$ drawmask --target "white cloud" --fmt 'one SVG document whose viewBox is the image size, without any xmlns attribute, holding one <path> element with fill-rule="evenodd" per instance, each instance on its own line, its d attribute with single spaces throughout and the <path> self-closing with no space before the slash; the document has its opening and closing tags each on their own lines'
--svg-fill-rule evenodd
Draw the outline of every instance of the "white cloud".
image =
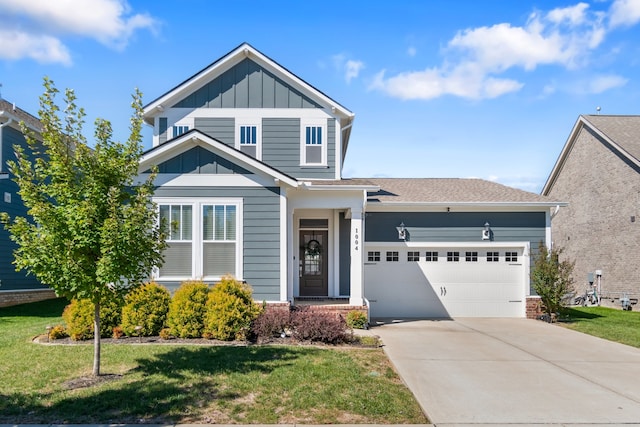
<svg viewBox="0 0 640 427">
<path fill-rule="evenodd" d="M 66 65 L 71 64 L 71 58 L 68 49 L 56 38 L 44 35 L 33 35 L 23 32 L 12 30 L 0 29 L 0 57 L 11 60 L 17 60 L 24 57 L 28 57 L 42 63 L 60 63 Z"/>
<path fill-rule="evenodd" d="M 628 82 L 628 79 L 620 76 L 614 75 L 606 75 L 602 76 L 598 76 L 590 81 L 588 85 L 588 89 L 589 93 L 594 94 L 599 94 L 611 89 L 623 86 Z"/>
<path fill-rule="evenodd" d="M 391 96 L 403 99 L 431 99 L 446 95 L 450 95 L 471 99 L 493 98 L 520 90 L 524 83 L 502 75 L 510 70 L 519 69 L 530 72 L 541 66 L 557 66 L 569 69 L 581 68 L 588 63 L 590 54 L 602 44 L 607 32 L 604 22 L 607 16 L 604 12 L 590 11 L 588 3 L 581 2 L 572 6 L 554 9 L 545 13 L 533 12 L 523 26 L 515 26 L 509 23 L 504 23 L 461 30 L 445 45 L 443 65 L 430 67 L 417 71 L 406 71 L 387 77 L 384 71 L 377 74 L 369 88 L 384 92 Z M 611 9 L 612 17 L 618 9 L 625 8 L 629 14 L 637 13 L 636 21 L 640 21 L 640 0 L 616 0 Z M 598 80 L 597 88 L 611 88 L 621 84 L 621 80 L 611 79 Z"/>
<path fill-rule="evenodd" d="M 29 57 L 44 62 L 58 62 L 68 65 L 71 61 L 68 49 L 61 40 L 63 36 L 71 34 L 91 38 L 113 49 L 124 49 L 133 33 L 140 29 L 148 29 L 155 33 L 158 25 L 157 21 L 148 14 L 131 14 L 131 9 L 125 0 L 0 0 L 0 8 L 7 17 L 2 24 L 4 33 L 11 33 L 14 39 L 29 41 L 9 48 L 10 54 L 6 52 L 8 41 L 0 39 L 0 57 L 11 59 Z M 41 48 L 38 58 L 29 50 L 35 46 Z"/>
<path fill-rule="evenodd" d="M 358 78 L 360 71 L 364 68 L 364 64 L 362 61 L 352 60 L 348 60 L 345 65 L 345 79 L 349 84 L 353 78 Z"/>
<path fill-rule="evenodd" d="M 617 0 L 611 5 L 609 23 L 611 27 L 630 26 L 640 22 L 640 0 Z"/>
<path fill-rule="evenodd" d="M 346 54 L 341 53 L 333 56 L 332 59 L 335 69 L 339 72 L 344 74 L 345 81 L 349 83 L 355 78 L 359 76 L 360 72 L 365 66 L 364 62 L 358 60 L 348 59 Z"/>
</svg>

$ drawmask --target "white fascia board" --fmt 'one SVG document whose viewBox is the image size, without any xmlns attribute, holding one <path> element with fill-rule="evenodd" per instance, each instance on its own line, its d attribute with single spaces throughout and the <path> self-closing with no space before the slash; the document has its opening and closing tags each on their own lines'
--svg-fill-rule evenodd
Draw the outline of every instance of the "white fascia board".
<svg viewBox="0 0 640 427">
<path fill-rule="evenodd" d="M 448 203 L 444 202 L 432 203 L 426 203 L 416 202 L 412 203 L 392 202 L 379 202 L 367 201 L 367 211 L 372 212 L 423 211 L 439 211 L 446 212 L 449 207 L 450 212 L 497 211 L 502 211 L 506 212 L 513 211 L 528 211 L 533 210 L 545 211 L 551 208 L 568 206 L 567 202 L 536 202 L 530 203 L 526 202 L 518 203 L 501 202 L 489 203 L 476 202 L 460 203 Z"/>
<path fill-rule="evenodd" d="M 141 173 L 152 166 L 168 159 L 173 156 L 199 145 L 211 148 L 213 152 L 220 154 L 226 158 L 231 159 L 246 168 L 266 174 L 274 178 L 278 184 L 281 183 L 294 187 L 298 187 L 298 183 L 295 179 L 276 170 L 257 160 L 238 151 L 234 148 L 212 138 L 197 131 L 191 131 L 178 138 L 154 148 L 149 152 L 143 155 L 140 160 L 139 172 Z"/>
<path fill-rule="evenodd" d="M 358 185 L 315 185 L 311 182 L 306 182 L 306 181 L 301 184 L 304 189 L 313 191 L 315 190 L 328 191 L 326 190 L 335 191 L 360 191 L 375 192 L 380 191 L 380 187 L 371 185 L 372 186 Z"/>
</svg>

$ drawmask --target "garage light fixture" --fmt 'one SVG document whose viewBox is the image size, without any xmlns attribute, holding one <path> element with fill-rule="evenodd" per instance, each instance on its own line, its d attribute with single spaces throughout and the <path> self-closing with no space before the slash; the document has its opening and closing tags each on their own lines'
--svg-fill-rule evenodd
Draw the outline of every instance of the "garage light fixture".
<svg viewBox="0 0 640 427">
<path fill-rule="evenodd" d="M 490 225 L 487 221 L 484 225 L 484 229 L 482 231 L 482 240 L 491 240 L 491 230 Z"/>
<path fill-rule="evenodd" d="M 398 238 L 401 240 L 406 240 L 406 231 L 405 226 L 403 222 L 402 221 L 398 229 Z"/>
</svg>

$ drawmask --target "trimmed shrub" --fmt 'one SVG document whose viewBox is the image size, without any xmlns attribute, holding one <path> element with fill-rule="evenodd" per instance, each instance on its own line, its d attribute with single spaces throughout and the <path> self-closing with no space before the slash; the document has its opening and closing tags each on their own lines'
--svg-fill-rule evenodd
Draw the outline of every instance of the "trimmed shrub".
<svg viewBox="0 0 640 427">
<path fill-rule="evenodd" d="M 117 339 L 118 339 L 122 338 L 125 334 L 122 328 L 123 327 L 117 326 L 113 328 L 112 333 L 112 338 Z"/>
<path fill-rule="evenodd" d="M 72 340 L 86 340 L 94 338 L 94 329 L 93 325 L 94 319 L 94 304 L 88 299 L 81 299 L 77 300 L 72 300 L 70 304 L 65 307 L 62 316 L 67 326 L 67 331 Z M 100 337 L 111 337 L 113 328 L 119 325 L 121 320 L 121 306 L 119 298 L 114 298 L 101 304 L 100 317 Z"/>
<path fill-rule="evenodd" d="M 168 290 L 164 287 L 152 282 L 137 288 L 127 295 L 125 299 L 125 305 L 122 311 L 122 330 L 129 336 L 154 336 L 158 335 L 167 322 L 167 316 L 171 300 L 171 296 Z M 140 326 L 141 330 L 135 330 L 136 326 Z"/>
<path fill-rule="evenodd" d="M 304 341 L 321 342 L 331 344 L 335 344 L 348 341 L 346 321 L 341 316 L 334 313 L 323 311 L 309 309 L 309 307 L 296 308 L 291 314 L 291 322 L 293 330 L 292 337 L 298 340 Z"/>
<path fill-rule="evenodd" d="M 169 334 L 181 338 L 198 338 L 202 337 L 204 326 L 204 320 L 206 312 L 206 303 L 210 289 L 208 285 L 201 281 L 194 280 L 183 282 L 174 295 L 170 304 L 167 319 L 167 323 L 169 330 Z"/>
<path fill-rule="evenodd" d="M 368 321 L 367 316 L 363 311 L 354 310 L 347 313 L 346 318 L 346 323 L 349 328 L 358 329 L 366 329 Z"/>
<path fill-rule="evenodd" d="M 164 340 L 168 340 L 173 338 L 171 335 L 169 328 L 163 328 L 160 332 L 159 334 L 160 338 Z"/>
<path fill-rule="evenodd" d="M 252 321 L 261 313 L 261 307 L 254 302 L 252 296 L 252 290 L 250 286 L 234 279 L 232 276 L 226 275 L 213 288 L 208 297 L 204 331 L 205 337 L 223 340 L 245 340 L 249 333 Z"/>
<path fill-rule="evenodd" d="M 55 340 L 59 339 L 66 338 L 68 335 L 65 329 L 62 325 L 57 325 L 53 327 L 52 327 L 49 332 L 48 337 L 50 340 Z"/>
<path fill-rule="evenodd" d="M 275 337 L 279 337 L 285 332 L 291 328 L 291 312 L 289 307 L 272 307 L 267 305 L 260 315 L 252 322 L 251 330 L 255 337 L 260 341 L 268 340 Z"/>
</svg>

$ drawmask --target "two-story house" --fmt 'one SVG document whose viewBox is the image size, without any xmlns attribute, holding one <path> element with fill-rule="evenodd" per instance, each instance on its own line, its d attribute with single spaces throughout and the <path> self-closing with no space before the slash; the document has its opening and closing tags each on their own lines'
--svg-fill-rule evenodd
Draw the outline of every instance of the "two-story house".
<svg viewBox="0 0 640 427">
<path fill-rule="evenodd" d="M 41 125 L 38 119 L 15 105 L 0 98 L 0 212 L 7 212 L 13 217 L 17 215 L 26 216 L 26 209 L 19 198 L 17 185 L 11 178 L 12 176 L 6 163 L 10 160 L 15 160 L 14 145 L 26 146 L 26 141 L 19 124 L 22 122 L 36 133 L 40 130 Z M 17 247 L 10 239 L 8 231 L 0 224 L 0 306 L 12 305 L 20 303 L 40 300 L 54 297 L 54 293 L 48 288 L 41 285 L 33 275 L 28 275 L 23 271 L 17 272 L 13 263 L 13 250 Z"/>
<path fill-rule="evenodd" d="M 551 209 L 560 205 L 543 196 L 476 179 L 343 179 L 342 171 L 355 114 L 248 44 L 243 44 L 145 106 L 143 119 L 153 127 L 153 147 L 143 155 L 139 172 L 146 175 L 155 164 L 159 169 L 155 197 L 161 217 L 177 225 L 170 233 L 164 265 L 153 272 L 157 281 L 173 288 L 185 279 L 198 278 L 213 282 L 228 272 L 251 285 L 257 301 L 294 303 L 309 298 L 341 301 L 356 307 L 368 306 L 373 317 L 525 316 L 527 297 L 531 294 L 529 283 L 530 256 L 541 242 L 550 242 Z"/>
</svg>

